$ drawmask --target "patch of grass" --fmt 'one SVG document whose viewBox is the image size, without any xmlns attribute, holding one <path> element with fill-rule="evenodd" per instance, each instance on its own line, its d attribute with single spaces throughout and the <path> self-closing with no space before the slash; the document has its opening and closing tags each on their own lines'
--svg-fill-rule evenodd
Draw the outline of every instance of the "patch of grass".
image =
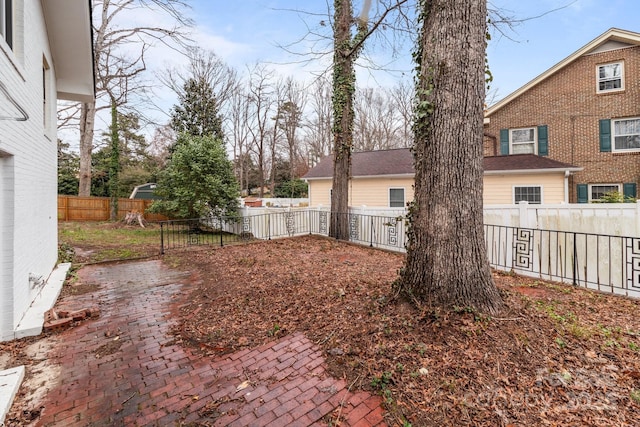
<svg viewBox="0 0 640 427">
<path fill-rule="evenodd" d="M 281 331 L 281 329 L 280 325 L 276 324 L 273 325 L 273 326 L 267 333 L 268 336 L 273 337 L 277 336 Z"/>
<path fill-rule="evenodd" d="M 93 257 L 95 261 L 117 260 L 120 259 L 129 259 L 141 257 L 146 254 L 133 248 L 111 248 L 98 251 Z"/>
<path fill-rule="evenodd" d="M 66 260 L 72 259 L 77 262 L 95 262 L 111 260 L 129 259 L 158 254 L 160 250 L 160 229 L 156 224 L 151 224 L 145 228 L 129 226 L 125 226 L 120 223 L 102 222 L 58 222 L 59 244 L 59 260 Z"/>
<path fill-rule="evenodd" d="M 630 396 L 631 400 L 640 405 L 640 390 L 635 390 L 635 389 L 630 392 Z"/>
<path fill-rule="evenodd" d="M 66 263 L 73 262 L 75 255 L 75 250 L 70 244 L 65 242 L 61 242 L 58 246 L 58 263 Z"/>
<path fill-rule="evenodd" d="M 378 377 L 374 377 L 371 381 L 371 386 L 375 388 L 383 390 L 387 388 L 392 382 L 393 381 L 392 377 L 392 373 L 387 371 L 382 374 Z"/>
<path fill-rule="evenodd" d="M 160 228 L 157 226 L 150 226 L 146 228 L 136 227 L 126 227 L 122 226 L 118 223 L 102 222 L 61 222 L 58 224 L 59 234 L 59 240 L 64 243 L 71 245 L 82 245 L 95 243 L 108 244 L 130 245 L 153 244 L 159 244 L 160 240 Z"/>
<path fill-rule="evenodd" d="M 586 326 L 580 324 L 576 321 L 577 322 L 573 322 L 567 326 L 567 331 L 573 336 L 580 339 L 590 339 L 593 335 L 593 330 Z"/>
<path fill-rule="evenodd" d="M 536 301 L 536 308 L 544 312 L 561 327 L 572 336 L 581 339 L 591 339 L 596 333 L 593 328 L 580 322 L 577 316 L 572 311 L 561 312 L 558 308 L 556 301 L 547 302 L 541 301 Z"/>
</svg>

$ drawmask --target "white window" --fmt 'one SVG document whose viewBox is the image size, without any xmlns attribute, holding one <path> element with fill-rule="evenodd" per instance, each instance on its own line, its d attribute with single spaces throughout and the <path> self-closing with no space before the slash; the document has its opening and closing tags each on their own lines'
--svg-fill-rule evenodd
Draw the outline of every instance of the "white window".
<svg viewBox="0 0 640 427">
<path fill-rule="evenodd" d="M 11 48 L 13 48 L 13 13 L 12 0 L 0 0 L 0 33 L 1 37 L 7 45 Z"/>
<path fill-rule="evenodd" d="M 530 128 L 510 129 L 509 133 L 510 141 L 510 154 L 536 154 L 537 138 L 537 130 L 534 126 Z"/>
<path fill-rule="evenodd" d="M 590 184 L 589 187 L 589 201 L 596 201 L 601 199 L 605 195 L 614 192 L 621 192 L 621 184 Z"/>
<path fill-rule="evenodd" d="M 531 204 L 542 204 L 542 186 L 514 186 L 514 192 L 513 190 L 514 199 L 514 203 L 518 203 L 522 201 L 526 201 Z"/>
<path fill-rule="evenodd" d="M 613 120 L 613 151 L 636 151 L 640 150 L 640 118 Z"/>
<path fill-rule="evenodd" d="M 624 68 L 622 62 L 617 62 L 615 63 L 605 64 L 597 66 L 597 93 L 624 90 Z"/>
<path fill-rule="evenodd" d="M 405 208 L 405 199 L 404 188 L 389 188 L 389 207 L 396 207 Z"/>
</svg>

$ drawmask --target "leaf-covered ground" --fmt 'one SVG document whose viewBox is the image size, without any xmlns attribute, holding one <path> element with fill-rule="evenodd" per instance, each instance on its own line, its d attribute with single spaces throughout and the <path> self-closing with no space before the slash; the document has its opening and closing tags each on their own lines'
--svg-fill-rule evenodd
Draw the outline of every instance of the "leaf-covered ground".
<svg viewBox="0 0 640 427">
<path fill-rule="evenodd" d="M 242 245 L 169 252 L 163 259 L 168 265 L 192 271 L 198 280 L 184 289 L 185 298 L 177 314 L 176 340 L 192 346 L 206 354 L 217 355 L 255 346 L 295 331 L 302 331 L 322 348 L 333 375 L 346 378 L 353 389 L 368 389 L 383 395 L 389 425 L 440 426 L 640 426 L 640 301 L 593 292 L 575 287 L 504 274 L 493 275 L 509 309 L 493 319 L 462 307 L 457 312 L 439 312 L 418 308 L 393 298 L 391 286 L 405 258 L 401 255 L 311 236 L 299 238 L 258 242 Z M 61 231 L 70 246 L 96 254 L 108 250 L 156 248 L 152 238 L 141 238 L 136 231 L 126 230 L 134 239 L 103 242 L 72 225 Z M 39 336 L 0 344 L 0 365 L 32 364 L 38 362 Z M 98 225 L 95 233 L 122 232 L 116 226 Z M 95 261 L 76 250 L 75 263 Z M 37 413 L 23 415 L 37 417 Z"/>
<path fill-rule="evenodd" d="M 392 425 L 433 426 L 640 426 L 640 302 L 554 283 L 504 274 L 493 275 L 509 309 L 498 317 L 486 317 L 463 307 L 453 313 L 418 308 L 394 298 L 391 287 L 404 256 L 317 237 L 306 237 L 168 254 L 164 259 L 171 265 L 197 272 L 198 279 L 187 294 L 175 332 L 176 338 L 213 356 L 257 345 L 298 330 L 322 347 L 333 375 L 346 378 L 353 389 L 374 390 L 382 395 L 388 410 L 387 421 Z"/>
</svg>

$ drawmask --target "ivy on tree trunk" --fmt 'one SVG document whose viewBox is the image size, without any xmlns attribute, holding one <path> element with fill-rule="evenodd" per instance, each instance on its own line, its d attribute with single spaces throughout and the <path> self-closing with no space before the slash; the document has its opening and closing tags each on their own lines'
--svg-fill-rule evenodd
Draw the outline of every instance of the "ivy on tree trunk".
<svg viewBox="0 0 640 427">
<path fill-rule="evenodd" d="M 348 191 L 351 169 L 351 159 L 353 144 L 354 107 L 353 102 L 355 91 L 355 78 L 354 64 L 362 48 L 362 44 L 367 34 L 367 23 L 365 19 L 359 19 L 355 38 L 351 33 L 351 26 L 354 21 L 351 0 L 334 0 L 334 48 L 333 81 L 333 111 L 334 115 L 333 128 L 333 148 L 334 162 L 333 181 L 331 197 L 331 217 L 329 235 L 339 240 L 349 240 L 348 199 Z"/>
<path fill-rule="evenodd" d="M 483 312 L 494 313 L 500 310 L 503 304 L 491 275 L 484 242 L 482 192 L 483 177 L 482 162 L 483 110 L 485 94 L 486 0 L 420 0 L 421 35 L 415 57 L 417 64 L 417 101 L 414 131 L 415 197 L 409 212 L 410 222 L 406 264 L 396 285 L 397 291 L 412 300 L 437 308 L 469 307 Z"/>
<path fill-rule="evenodd" d="M 120 149 L 117 108 L 115 99 L 111 98 L 111 136 L 110 140 L 111 150 L 109 165 L 109 192 L 111 200 L 110 207 L 111 205 L 110 217 L 111 221 L 117 221 L 118 205 L 118 190 L 119 182 L 120 160 Z"/>
</svg>

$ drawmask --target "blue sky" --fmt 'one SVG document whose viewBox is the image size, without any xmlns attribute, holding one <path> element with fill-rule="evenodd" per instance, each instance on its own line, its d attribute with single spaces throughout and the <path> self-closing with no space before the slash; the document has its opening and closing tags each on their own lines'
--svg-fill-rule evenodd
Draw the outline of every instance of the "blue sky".
<svg viewBox="0 0 640 427">
<path fill-rule="evenodd" d="M 494 76 L 493 87 L 495 100 L 504 97 L 612 27 L 640 32 L 640 2 L 636 0 L 539 0 L 533 1 L 491 0 L 490 7 L 502 9 L 506 14 L 520 19 L 533 18 L 517 24 L 513 31 L 507 30 L 507 37 L 495 33 L 488 49 L 490 67 Z M 192 13 L 197 25 L 195 37 L 204 48 L 212 49 L 228 63 L 241 70 L 247 65 L 259 61 L 274 63 L 279 71 L 303 77 L 310 66 L 303 68 L 298 64 L 291 64 L 301 58 L 289 55 L 276 46 L 295 42 L 307 33 L 306 24 L 317 29 L 322 13 L 326 14 L 327 6 L 333 0 L 260 0 L 224 1 L 192 0 L 193 8 Z M 396 76 L 387 74 L 374 80 L 363 74 L 359 84 L 372 85 L 389 84 Z M 410 69 L 410 58 L 399 58 L 391 67 Z M 311 15 L 292 12 L 297 9 L 319 14 Z M 317 70 L 323 68 L 323 64 L 314 64 L 311 69 Z M 361 0 L 355 0 L 355 10 L 359 10 Z M 305 43 L 296 45 L 304 51 Z M 377 52 L 381 57 L 385 52 Z"/>
<path fill-rule="evenodd" d="M 227 63 L 242 73 L 257 62 L 267 63 L 282 76 L 292 75 L 298 80 L 311 83 L 313 75 L 329 68 L 331 63 L 331 41 L 312 37 L 301 41 L 310 31 L 319 31 L 331 37 L 330 23 L 322 24 L 334 0 L 189 0 L 192 7 L 188 12 L 195 22 L 191 37 L 201 48 L 213 51 Z M 502 35 L 494 31 L 487 52 L 494 80 L 486 102 L 491 105 L 525 84 L 612 27 L 640 33 L 640 2 L 636 0 L 490 0 L 490 8 L 502 10 L 504 14 L 523 20 Z M 378 49 L 368 54 L 380 64 L 385 64 L 396 72 L 372 72 L 362 67 L 358 73 L 358 85 L 364 87 L 391 86 L 400 78 L 412 81 L 411 43 L 406 42 L 405 52 L 392 61 L 389 50 Z M 148 69 L 161 75 L 166 69 L 184 66 L 187 62 L 186 57 L 159 45 L 146 54 Z M 162 88 L 156 91 L 156 103 L 164 111 L 148 111 L 158 122 L 168 121 L 168 111 L 177 101 L 175 94 Z M 133 10 L 127 17 L 133 24 L 171 26 L 171 21 L 162 22 L 166 17 L 143 10 Z M 291 45 L 297 52 L 307 52 L 313 49 L 330 52 L 323 60 L 304 65 L 300 61 L 308 58 L 292 55 L 281 49 L 281 45 Z M 98 126 L 106 127 L 110 118 L 98 115 Z M 354 0 L 355 13 L 359 12 L 363 0 Z M 377 7 L 377 0 L 372 0 L 372 7 Z"/>
</svg>

